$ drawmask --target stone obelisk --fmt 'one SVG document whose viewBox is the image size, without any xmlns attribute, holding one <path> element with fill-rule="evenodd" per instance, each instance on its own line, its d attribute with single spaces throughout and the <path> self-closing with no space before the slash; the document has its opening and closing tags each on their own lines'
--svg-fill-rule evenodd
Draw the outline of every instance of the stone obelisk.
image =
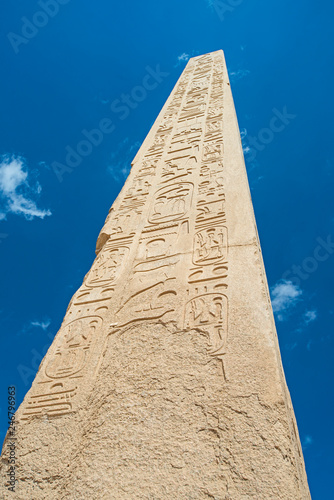
<svg viewBox="0 0 334 500">
<path fill-rule="evenodd" d="M 129 177 L 111 209 L 97 242 L 97 256 L 82 285 L 70 302 L 63 323 L 41 365 L 34 382 L 17 413 L 17 478 L 15 499 L 205 499 L 304 500 L 310 497 L 296 422 L 283 371 L 271 305 L 245 168 L 239 131 L 223 51 L 217 51 L 190 60 L 134 160 Z M 2 457 L 2 498 L 14 498 L 5 487 L 8 455 L 7 436 Z"/>
</svg>

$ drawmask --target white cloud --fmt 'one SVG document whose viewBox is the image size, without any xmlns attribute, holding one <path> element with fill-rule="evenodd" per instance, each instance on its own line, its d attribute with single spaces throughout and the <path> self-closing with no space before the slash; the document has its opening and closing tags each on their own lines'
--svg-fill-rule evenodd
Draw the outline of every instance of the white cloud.
<svg viewBox="0 0 334 500">
<path fill-rule="evenodd" d="M 316 320 L 317 316 L 318 315 L 316 310 L 308 310 L 310 311 L 306 311 L 304 315 L 304 320 L 306 324 L 307 325 L 312 322 Z"/>
<path fill-rule="evenodd" d="M 231 82 L 233 82 L 241 79 L 245 77 L 250 74 L 250 71 L 245 69 L 238 69 L 240 70 L 228 72 L 230 73 L 229 74 Z"/>
<path fill-rule="evenodd" d="M 37 208 L 36 202 L 31 199 L 31 196 L 40 194 L 42 188 L 39 183 L 35 182 L 35 187 L 30 186 L 28 180 L 28 173 L 24 167 L 24 159 L 20 157 L 11 157 L 7 155 L 1 157 L 0 166 L 0 198 L 2 202 L 2 206 L 0 210 L 0 220 L 6 219 L 7 214 L 11 213 L 24 216 L 28 220 L 32 220 L 34 217 L 43 218 L 52 214 L 50 210 L 41 210 Z"/>
<path fill-rule="evenodd" d="M 51 320 L 49 319 L 44 320 L 46 321 L 31 321 L 31 323 L 30 323 L 32 327 L 38 327 L 43 329 L 44 330 L 45 330 L 50 326 L 51 322 Z"/>
<path fill-rule="evenodd" d="M 285 318 L 285 314 L 299 301 L 302 294 L 302 290 L 297 286 L 290 281 L 282 280 L 277 283 L 271 288 L 272 304 L 273 310 L 277 315 L 277 319 L 282 322 Z"/>
</svg>

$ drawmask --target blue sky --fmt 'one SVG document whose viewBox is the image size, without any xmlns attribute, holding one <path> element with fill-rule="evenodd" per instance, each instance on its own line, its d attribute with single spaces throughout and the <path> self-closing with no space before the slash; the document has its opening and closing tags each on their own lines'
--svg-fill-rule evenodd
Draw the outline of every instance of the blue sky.
<svg viewBox="0 0 334 500">
<path fill-rule="evenodd" d="M 334 48 L 332 22 L 334 8 L 331 2 L 272 0 L 217 0 L 118 2 L 75 0 L 29 1 L 6 2 L 1 16 L 0 143 L 0 214 L 1 296 L 0 306 L 1 354 L 0 428 L 2 440 L 6 430 L 7 386 L 16 384 L 18 403 L 22 401 L 43 356 L 59 327 L 70 299 L 91 266 L 97 236 L 111 205 L 124 183 L 130 163 L 183 69 L 189 57 L 220 49 L 225 52 L 242 138 L 254 206 L 274 309 L 284 367 L 298 422 L 312 496 L 314 500 L 332 497 L 332 460 L 334 304 L 333 297 L 334 265 L 333 172 L 332 65 Z M 126 94 L 134 96 L 121 114 L 117 109 Z M 148 74 L 151 86 L 145 94 L 138 91 Z M 88 150 L 81 144 L 88 136 L 96 143 Z"/>
</svg>

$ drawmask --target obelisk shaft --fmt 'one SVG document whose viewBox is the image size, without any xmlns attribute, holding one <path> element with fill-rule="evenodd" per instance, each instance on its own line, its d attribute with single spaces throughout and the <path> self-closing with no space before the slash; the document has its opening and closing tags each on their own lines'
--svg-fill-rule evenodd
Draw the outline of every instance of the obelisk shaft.
<svg viewBox="0 0 334 500">
<path fill-rule="evenodd" d="M 70 304 L 61 327 L 41 366 L 34 382 L 18 412 L 18 452 L 20 471 L 15 498 L 198 499 L 269 499 L 304 500 L 310 498 L 296 423 L 284 376 L 244 163 L 239 131 L 223 51 L 217 51 L 190 60 L 133 162 L 131 172 L 107 219 L 98 239 L 96 260 Z"/>
</svg>

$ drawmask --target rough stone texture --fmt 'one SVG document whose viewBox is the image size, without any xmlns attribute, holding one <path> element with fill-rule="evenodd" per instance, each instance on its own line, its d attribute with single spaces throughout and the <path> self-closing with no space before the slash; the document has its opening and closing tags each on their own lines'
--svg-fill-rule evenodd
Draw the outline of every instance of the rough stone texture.
<svg viewBox="0 0 334 500">
<path fill-rule="evenodd" d="M 18 477 L 15 499 L 157 499 L 304 500 L 310 498 L 296 423 L 282 368 L 275 327 L 249 191 L 238 127 L 223 52 L 216 52 L 191 59 L 133 162 L 131 173 L 113 206 L 98 239 L 96 260 L 68 307 L 62 326 L 41 365 L 33 385 L 17 413 L 18 425 L 17 437 Z M 14 497 L 4 487 L 8 453 L 5 441 L 2 459 L 2 499 Z"/>
</svg>

